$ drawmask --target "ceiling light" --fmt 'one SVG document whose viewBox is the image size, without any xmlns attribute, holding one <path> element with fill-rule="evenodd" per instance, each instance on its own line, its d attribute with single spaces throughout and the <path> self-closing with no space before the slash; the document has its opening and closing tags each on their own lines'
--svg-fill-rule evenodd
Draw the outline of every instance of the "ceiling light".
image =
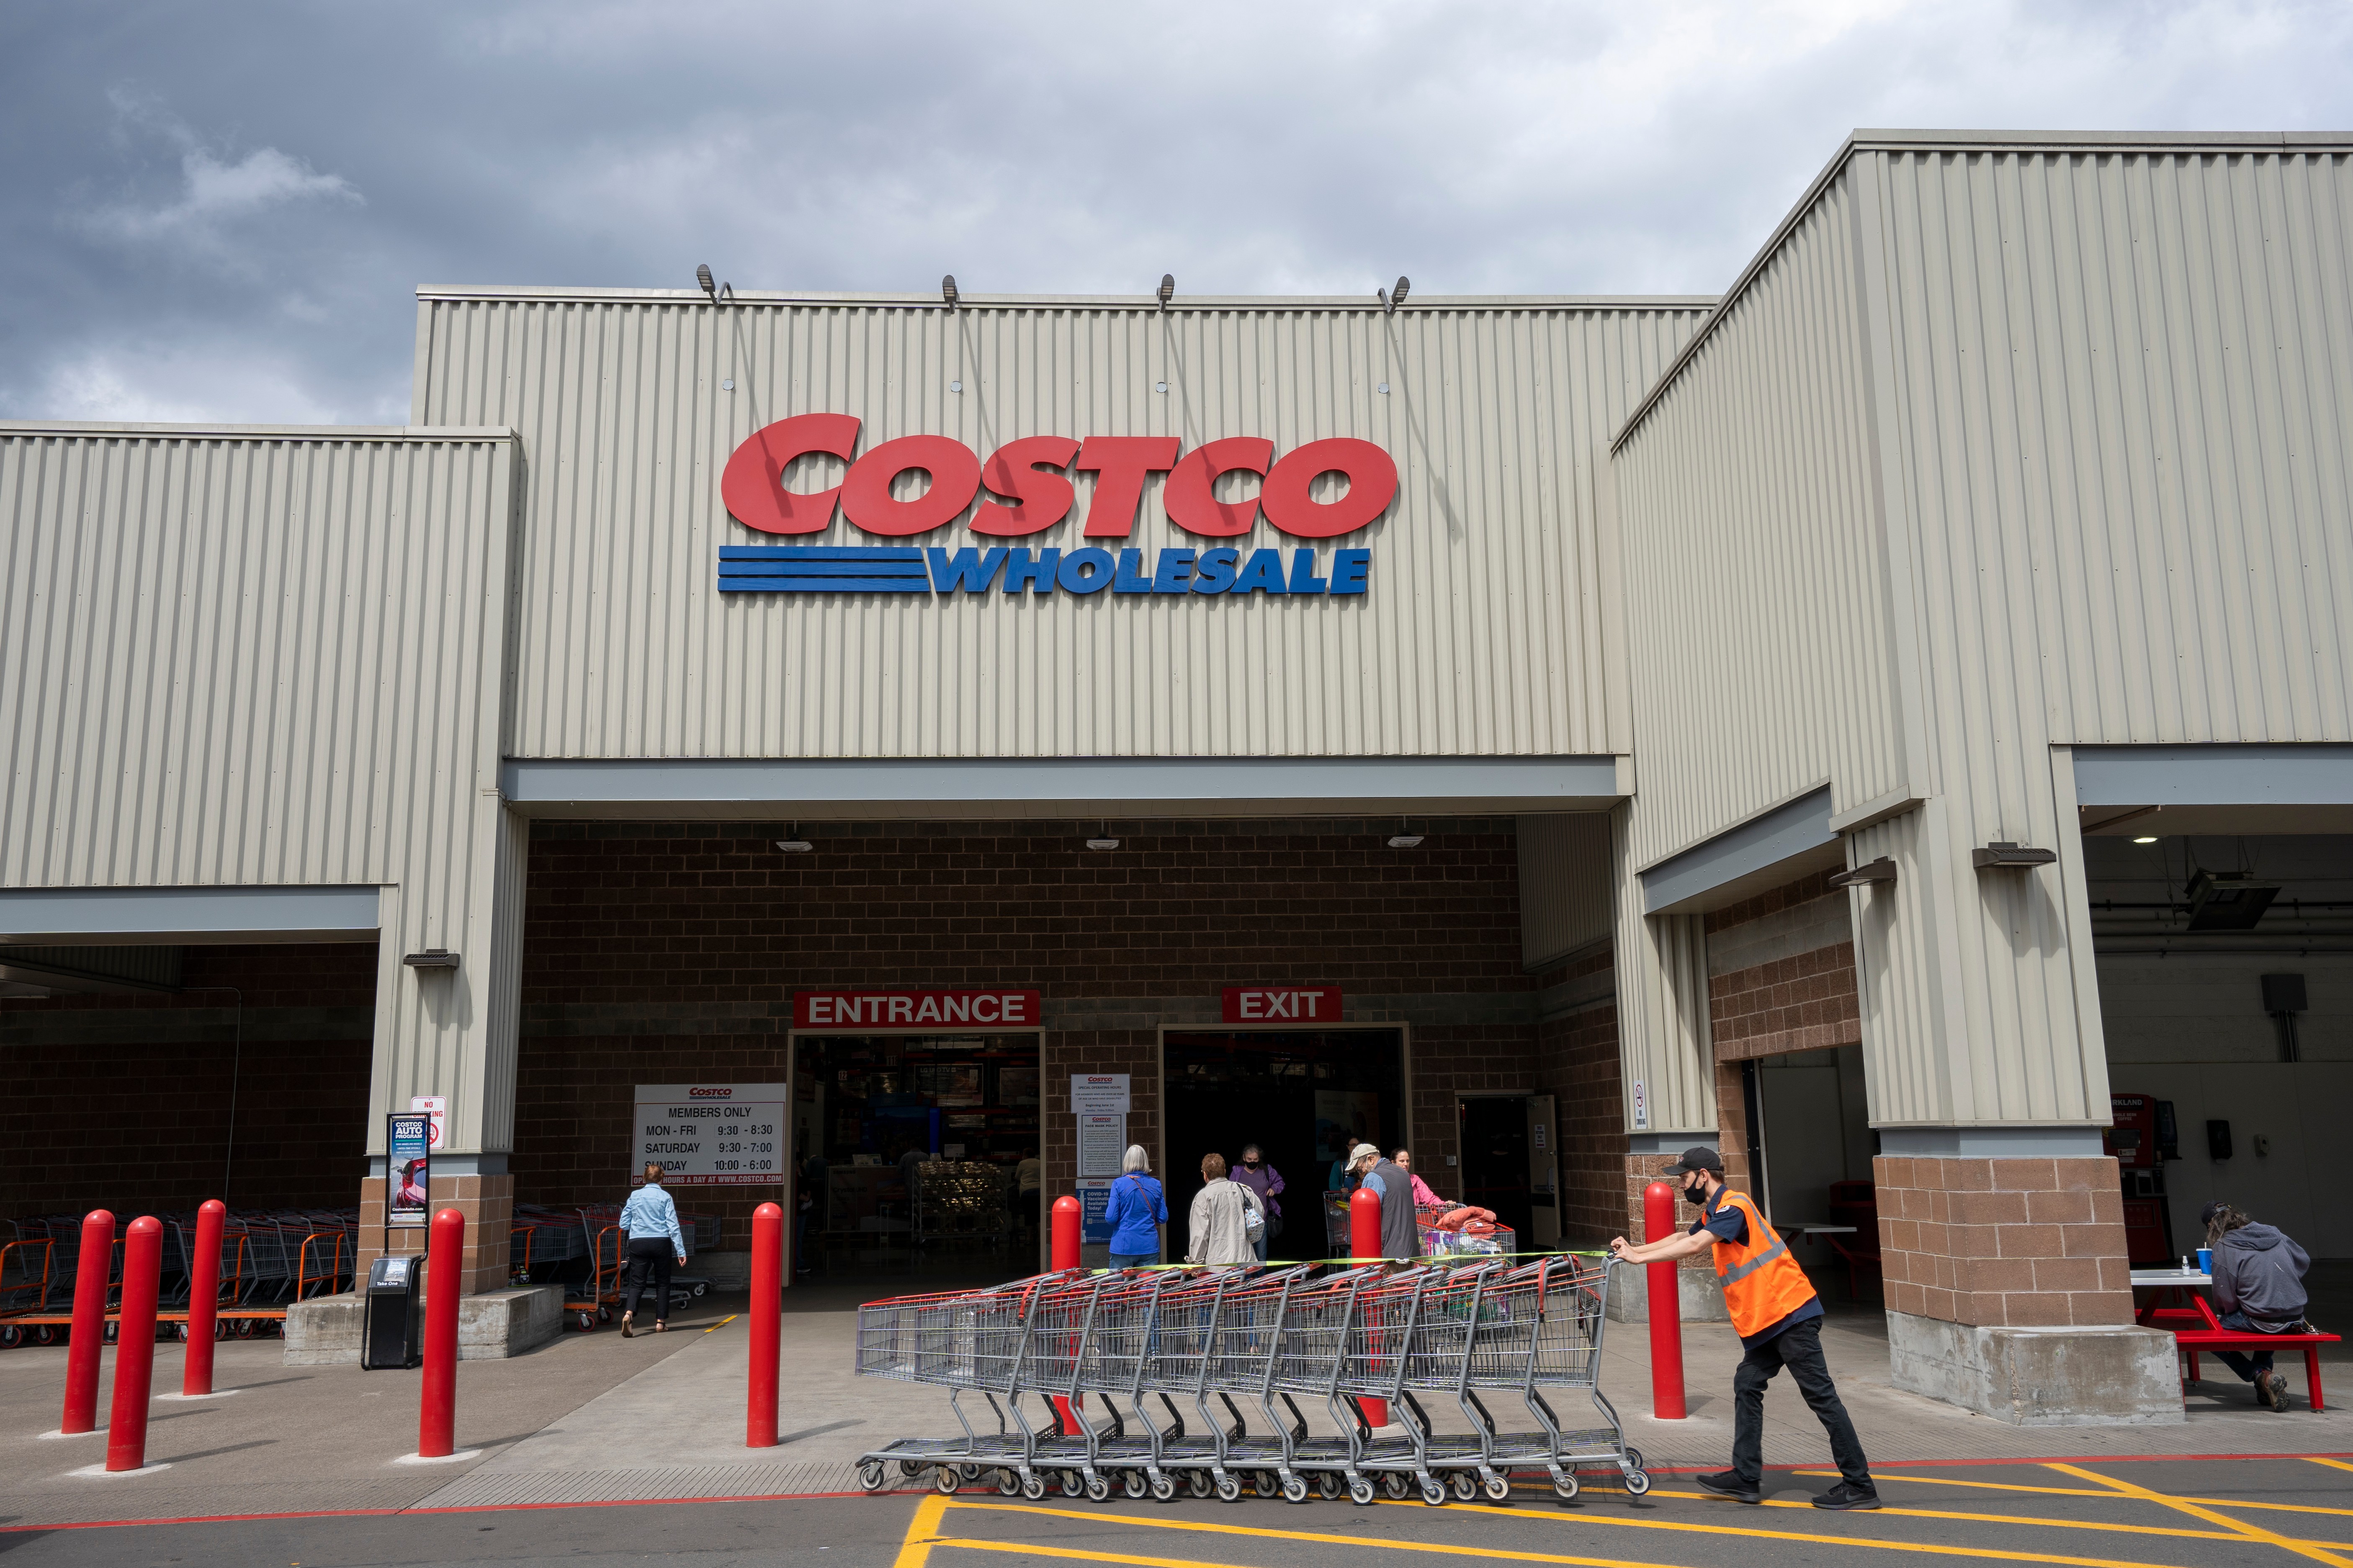
<svg viewBox="0 0 2353 1568">
<path fill-rule="evenodd" d="M 1161 308 L 1166 309 L 1173 299 L 1175 289 L 1173 274 L 1165 274 L 1156 291 L 1156 298 Z"/>
<path fill-rule="evenodd" d="M 1092 850 L 1103 851 L 1114 850 L 1120 847 L 1121 841 L 1118 837 L 1096 837 L 1085 839 L 1085 847 Z"/>
<path fill-rule="evenodd" d="M 2186 929 L 2192 931 L 2246 931 L 2255 927 L 2279 890 L 2277 883 L 2258 881 L 2245 872 L 2211 872 L 2200 868 L 2188 883 L 2189 914 Z"/>
<path fill-rule="evenodd" d="M 2159 838 L 2155 836 L 2143 836 L 2135 837 L 2130 841 L 2137 845 L 2148 845 L 2158 843 Z"/>
<path fill-rule="evenodd" d="M 952 275 L 944 275 L 941 285 L 942 294 L 945 304 L 952 310 L 955 309 L 958 303 L 959 296 L 955 280 Z"/>
<path fill-rule="evenodd" d="M 812 852 L 814 846 L 810 841 L 799 838 L 789 838 L 776 841 L 776 847 L 782 852 L 795 854 Z"/>
<path fill-rule="evenodd" d="M 1424 841 L 1423 835 L 1401 833 L 1391 837 L 1387 840 L 1388 847 L 1394 848 L 1412 848 L 1420 846 Z"/>
</svg>

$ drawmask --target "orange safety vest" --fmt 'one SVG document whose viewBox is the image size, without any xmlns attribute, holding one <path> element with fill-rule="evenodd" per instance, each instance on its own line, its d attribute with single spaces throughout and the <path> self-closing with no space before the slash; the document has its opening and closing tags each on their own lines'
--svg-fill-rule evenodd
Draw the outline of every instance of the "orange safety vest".
<svg viewBox="0 0 2353 1568">
<path fill-rule="evenodd" d="M 1746 1242 L 1736 1245 L 1715 1239 L 1712 1256 L 1736 1332 L 1745 1338 L 1760 1332 L 1812 1300 L 1816 1294 L 1801 1267 L 1790 1256 L 1786 1242 L 1771 1228 L 1748 1195 L 1726 1187 L 1721 1190 L 1715 1207 L 1734 1206 L 1745 1220 Z"/>
</svg>

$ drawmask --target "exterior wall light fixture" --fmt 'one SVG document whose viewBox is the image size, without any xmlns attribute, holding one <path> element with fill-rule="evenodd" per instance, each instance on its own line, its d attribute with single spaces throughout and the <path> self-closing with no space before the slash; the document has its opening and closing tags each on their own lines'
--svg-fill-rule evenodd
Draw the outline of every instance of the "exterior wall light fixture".
<svg viewBox="0 0 2353 1568">
<path fill-rule="evenodd" d="M 1892 884 L 1898 879 L 1898 868 L 1891 858 L 1883 856 L 1863 865 L 1832 874 L 1826 880 L 1833 889 L 1883 883 Z"/>
<path fill-rule="evenodd" d="M 944 275 L 941 287 L 944 302 L 952 311 L 957 308 L 959 298 L 957 286 L 953 275 Z"/>
<path fill-rule="evenodd" d="M 1387 839 L 1388 847 L 1405 849 L 1419 847 L 1424 841 L 1424 835 L 1411 831 L 1401 819 L 1398 831 Z"/>
<path fill-rule="evenodd" d="M 442 970 L 456 971 L 460 965 L 460 955 L 457 952 L 438 948 L 430 948 L 421 952 L 404 955 L 403 964 L 420 970 Z"/>
<path fill-rule="evenodd" d="M 1391 290 L 1383 290 L 1377 288 L 1376 296 L 1382 303 L 1386 312 L 1392 312 L 1406 300 L 1410 286 L 1409 278 L 1401 275 Z"/>
<path fill-rule="evenodd" d="M 715 281 L 712 270 L 707 264 L 697 264 L 696 277 L 699 287 L 707 294 L 713 304 L 719 303 L 723 297 L 730 303 L 733 300 L 732 284 Z"/>
<path fill-rule="evenodd" d="M 1085 839 L 1085 847 L 1091 850 L 1101 851 L 1115 850 L 1121 847 L 1121 838 L 1109 836 L 1107 823 L 1100 826 L 1098 835 Z"/>
<path fill-rule="evenodd" d="M 2054 863 L 2059 858 L 2054 850 L 2024 846 L 2010 841 L 1990 841 L 1986 846 L 1972 851 L 1972 863 L 1977 869 L 2022 869 Z"/>
<path fill-rule="evenodd" d="M 789 837 L 775 841 L 776 847 L 782 852 L 791 854 L 803 854 L 811 852 L 814 847 L 812 843 L 799 836 L 797 823 L 791 825 Z"/>
<path fill-rule="evenodd" d="M 1166 309 L 1174 298 L 1175 287 L 1173 274 L 1164 274 L 1155 292 L 1155 297 L 1161 309 Z"/>
</svg>

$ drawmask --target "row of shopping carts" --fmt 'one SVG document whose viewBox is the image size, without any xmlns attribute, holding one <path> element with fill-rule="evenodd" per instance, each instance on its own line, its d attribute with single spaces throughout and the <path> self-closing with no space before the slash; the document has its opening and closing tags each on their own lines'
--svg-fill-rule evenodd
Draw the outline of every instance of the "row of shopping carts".
<svg viewBox="0 0 2353 1568">
<path fill-rule="evenodd" d="M 1443 1501 L 1508 1499 L 1513 1473 L 1543 1472 L 1562 1501 L 1579 1494 L 1578 1469 L 1614 1468 L 1633 1496 L 1650 1489 L 1646 1466 L 1598 1384 L 1609 1266 L 1599 1258 L 1566 1256 L 1366 1265 L 1326 1273 L 1321 1264 L 1229 1269 L 1067 1270 L 987 1289 L 896 1298 L 860 1309 L 857 1373 L 946 1387 L 961 1436 L 902 1439 L 860 1457 L 860 1486 L 879 1490 L 892 1466 L 946 1492 L 986 1481 L 1005 1496 L 1127 1497 L 1271 1497 Z M 1568 1427 L 1546 1394 L 1588 1393 L 1599 1425 Z M 1451 1396 L 1468 1430 L 1440 1432 L 1422 1399 Z M 1516 1394 L 1529 1418 L 1504 1422 L 1482 1396 Z M 995 1430 L 978 1430 L 962 1399 L 976 1393 L 987 1404 Z M 1397 1429 L 1375 1428 L 1363 1402 L 1389 1401 Z M 1321 1402 L 1333 1431 L 1315 1434 L 1299 1401 Z"/>
<path fill-rule="evenodd" d="M 510 1280 L 514 1285 L 554 1282 L 566 1286 L 565 1311 L 569 1321 L 585 1331 L 608 1321 L 619 1303 L 626 1261 L 617 1205 L 564 1208 L 517 1204 L 511 1232 Z M 708 1214 L 680 1214 L 681 1230 L 691 1255 L 717 1249 L 721 1236 L 721 1218 Z M 707 1293 L 712 1282 L 704 1277 L 673 1274 L 667 1303 L 671 1310 Z"/>
<path fill-rule="evenodd" d="M 234 1210 L 225 1217 L 217 1264 L 216 1334 L 245 1338 L 280 1331 L 289 1303 L 351 1289 L 356 1251 L 358 1210 Z M 139 1208 L 117 1210 L 114 1237 L 103 1259 L 84 1257 L 82 1215 L 45 1215 L 5 1221 L 9 1238 L 0 1242 L 0 1348 L 56 1342 L 66 1332 L 84 1268 L 103 1269 L 109 1314 L 118 1306 L 124 1232 Z M 195 1261 L 195 1214 L 161 1215 L 166 1232 L 159 1283 L 159 1319 L 185 1340 Z M 107 1337 L 114 1339 L 114 1319 L 109 1316 Z"/>
</svg>

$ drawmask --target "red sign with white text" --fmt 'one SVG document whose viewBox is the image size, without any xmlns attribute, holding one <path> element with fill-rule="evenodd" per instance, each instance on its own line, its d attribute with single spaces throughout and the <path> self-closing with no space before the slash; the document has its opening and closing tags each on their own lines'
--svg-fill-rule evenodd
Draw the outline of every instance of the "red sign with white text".
<svg viewBox="0 0 2353 1568">
<path fill-rule="evenodd" d="M 999 989 L 848 989 L 798 992 L 794 1000 L 795 1028 L 916 1028 L 989 1026 L 1037 1027 L 1042 1020 L 1040 993 L 1034 990 Z"/>
<path fill-rule="evenodd" d="M 1341 1023 L 1343 991 L 1337 986 L 1231 986 L 1222 990 L 1224 1023 Z"/>
</svg>

